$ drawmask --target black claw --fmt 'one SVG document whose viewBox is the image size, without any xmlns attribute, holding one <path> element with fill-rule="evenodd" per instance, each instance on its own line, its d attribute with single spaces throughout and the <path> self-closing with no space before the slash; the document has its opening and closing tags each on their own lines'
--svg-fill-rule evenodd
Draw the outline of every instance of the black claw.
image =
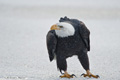
<svg viewBox="0 0 120 80">
<path fill-rule="evenodd" d="M 101 77 L 99 75 L 95 75 L 99 78 Z"/>
<path fill-rule="evenodd" d="M 71 77 L 75 76 L 76 78 L 76 75 L 74 74 L 72 74 Z"/>
<path fill-rule="evenodd" d="M 84 74 L 84 73 L 80 75 L 82 76 L 86 74 Z"/>
</svg>

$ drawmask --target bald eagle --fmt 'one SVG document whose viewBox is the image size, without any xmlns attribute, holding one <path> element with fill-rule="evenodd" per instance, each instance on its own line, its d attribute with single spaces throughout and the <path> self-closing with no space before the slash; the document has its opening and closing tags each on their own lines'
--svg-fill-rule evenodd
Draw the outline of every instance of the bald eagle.
<svg viewBox="0 0 120 80">
<path fill-rule="evenodd" d="M 72 75 L 68 74 L 67 69 L 67 65 L 66 58 L 71 57 L 74 55 L 77 55 L 79 60 L 83 67 L 86 71 L 86 74 L 82 74 L 85 78 L 86 76 L 91 77 L 98 78 L 98 75 L 94 75 L 90 72 L 89 65 L 89 61 L 88 57 L 87 52 L 90 51 L 90 32 L 83 22 L 76 19 L 70 19 L 66 17 L 62 18 L 60 18 L 59 23 L 57 23 L 53 25 L 52 25 L 51 29 L 48 33 L 46 39 L 48 52 L 50 61 L 53 61 L 51 60 L 56 59 L 57 64 L 57 68 L 61 71 L 60 72 L 64 71 L 64 74 L 61 76 L 59 77 L 63 78 L 64 77 L 69 78 L 73 78 L 74 75 Z"/>
</svg>

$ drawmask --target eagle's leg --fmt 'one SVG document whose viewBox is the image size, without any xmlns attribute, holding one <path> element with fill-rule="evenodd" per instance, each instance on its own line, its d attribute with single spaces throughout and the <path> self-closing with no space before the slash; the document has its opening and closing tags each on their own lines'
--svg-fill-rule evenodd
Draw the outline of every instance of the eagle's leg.
<svg viewBox="0 0 120 80">
<path fill-rule="evenodd" d="M 66 58 L 64 58 L 64 57 L 59 55 L 58 57 L 57 55 L 57 68 L 60 70 L 61 74 L 63 70 L 64 72 L 65 73 L 61 76 L 59 77 L 64 78 L 73 78 L 74 74 L 70 75 L 69 73 L 68 75 L 67 69 L 67 65 Z"/>
<path fill-rule="evenodd" d="M 83 67 L 86 71 L 86 74 L 82 74 L 82 76 L 87 77 L 87 75 L 90 79 L 92 77 L 96 78 L 100 77 L 98 75 L 94 75 L 90 72 L 89 67 L 89 59 L 87 54 L 87 50 L 84 50 L 83 53 L 82 51 L 80 55 L 78 55 L 78 59 L 79 59 Z"/>
</svg>

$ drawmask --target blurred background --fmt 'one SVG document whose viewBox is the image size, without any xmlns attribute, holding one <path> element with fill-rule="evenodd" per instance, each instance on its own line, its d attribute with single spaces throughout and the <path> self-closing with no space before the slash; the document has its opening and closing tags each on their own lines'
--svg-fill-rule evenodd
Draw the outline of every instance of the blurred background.
<svg viewBox="0 0 120 80">
<path fill-rule="evenodd" d="M 51 18 L 49 19 L 58 18 L 64 16 L 74 17 L 81 18 L 95 18 L 99 19 L 110 18 L 119 18 L 120 16 L 119 7 L 120 9 L 119 0 L 106 0 L 108 1 L 102 0 L 71 0 L 54 0 L 48 1 L 50 0 L 0 0 L 1 13 L 5 14 L 6 13 L 6 18 L 7 16 L 10 17 L 7 14 L 12 15 L 10 16 L 14 15 L 15 17 L 19 17 L 34 18 L 38 19 L 43 18 Z"/>
<path fill-rule="evenodd" d="M 120 62 L 119 55 L 120 45 L 119 41 L 120 41 L 120 7 L 120 0 L 0 0 L 0 80 L 58 80 L 60 74 L 57 70 L 56 66 L 56 62 L 54 60 L 51 64 L 49 61 L 48 55 L 46 47 L 46 35 L 50 28 L 50 26 L 58 22 L 60 18 L 66 16 L 70 18 L 74 18 L 84 22 L 90 31 L 91 33 L 91 51 L 88 53 L 90 61 L 91 71 L 95 74 L 97 74 L 101 76 L 100 80 L 119 80 L 120 78 L 118 74 L 120 74 L 119 64 Z M 72 57 L 72 58 L 67 59 L 68 63 L 68 71 L 77 75 L 78 77 L 72 80 L 76 80 L 81 79 L 88 80 L 79 76 L 85 72 L 81 66 L 77 58 L 76 57 Z M 90 79 L 93 80 L 95 79 Z"/>
</svg>

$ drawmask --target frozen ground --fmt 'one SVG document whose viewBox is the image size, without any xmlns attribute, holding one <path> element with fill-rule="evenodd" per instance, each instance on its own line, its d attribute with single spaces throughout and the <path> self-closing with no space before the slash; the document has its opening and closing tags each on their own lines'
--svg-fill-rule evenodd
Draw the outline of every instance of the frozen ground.
<svg viewBox="0 0 120 80">
<path fill-rule="evenodd" d="M 0 0 L 0 80 L 70 80 L 68 79 L 62 79 L 58 77 L 61 75 L 57 70 L 56 66 L 56 62 L 54 60 L 51 64 L 49 61 L 48 55 L 46 47 L 46 35 L 51 25 L 57 22 L 61 16 L 65 16 L 65 15 L 72 18 L 76 18 L 83 21 L 91 31 L 91 51 L 88 53 L 90 61 L 90 65 L 91 71 L 95 74 L 97 74 L 101 76 L 98 80 L 120 80 L 120 57 L 120 22 L 120 9 L 119 0 L 109 0 L 109 2 L 104 2 L 104 0 L 100 0 L 97 2 L 94 0 L 91 3 L 89 0 L 85 1 L 77 0 L 68 0 L 71 2 L 67 2 L 66 0 L 62 0 L 58 1 L 54 0 L 49 3 L 47 0 L 42 0 L 44 1 L 38 0 Z M 68 72 L 72 74 L 74 73 L 77 77 L 78 78 L 70 79 L 71 80 L 95 80 L 97 79 L 87 79 L 79 76 L 83 73 L 85 73 L 78 60 L 77 57 L 72 57 L 67 59 L 68 65 Z M 66 1 L 64 3 L 63 5 L 62 1 Z"/>
</svg>

